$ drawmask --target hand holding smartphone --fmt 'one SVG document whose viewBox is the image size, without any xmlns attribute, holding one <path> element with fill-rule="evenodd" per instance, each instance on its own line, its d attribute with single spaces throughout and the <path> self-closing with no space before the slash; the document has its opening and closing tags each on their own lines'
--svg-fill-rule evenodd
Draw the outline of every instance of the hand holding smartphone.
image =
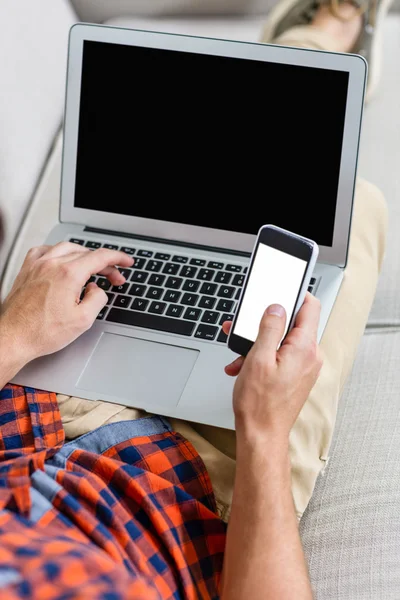
<svg viewBox="0 0 400 600">
<path fill-rule="evenodd" d="M 231 350 L 241 355 L 246 356 L 257 338 L 260 322 L 266 308 L 272 304 L 280 304 L 285 308 L 287 319 L 283 339 L 293 326 L 298 312 L 303 303 L 307 290 L 317 259 L 319 251 L 318 245 L 313 241 L 272 225 L 265 225 L 260 229 L 252 255 L 250 264 L 228 339 L 228 345 Z"/>
</svg>

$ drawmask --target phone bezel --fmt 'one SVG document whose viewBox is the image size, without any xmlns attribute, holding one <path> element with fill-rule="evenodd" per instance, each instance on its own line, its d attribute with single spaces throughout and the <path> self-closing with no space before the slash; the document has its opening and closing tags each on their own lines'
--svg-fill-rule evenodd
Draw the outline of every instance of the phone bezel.
<svg viewBox="0 0 400 600">
<path fill-rule="evenodd" d="M 266 225 L 261 228 L 258 234 L 242 290 L 235 313 L 228 341 L 228 347 L 234 352 L 243 356 L 247 355 L 254 343 L 254 342 L 238 335 L 234 333 L 236 324 L 248 283 L 250 279 L 256 255 L 260 244 L 266 245 L 306 261 L 307 263 L 291 316 L 287 315 L 289 326 L 290 327 L 299 298 L 313 253 L 314 245 L 312 241 L 274 226 Z"/>
</svg>

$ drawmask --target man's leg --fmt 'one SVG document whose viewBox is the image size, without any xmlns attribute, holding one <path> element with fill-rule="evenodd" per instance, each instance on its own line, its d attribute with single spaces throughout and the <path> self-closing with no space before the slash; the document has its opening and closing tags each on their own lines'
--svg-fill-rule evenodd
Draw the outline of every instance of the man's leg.
<svg viewBox="0 0 400 600">
<path fill-rule="evenodd" d="M 293 494 L 297 513 L 300 518 L 309 501 L 318 475 L 328 458 L 339 396 L 352 366 L 359 342 L 364 330 L 375 293 L 379 272 L 384 254 L 387 216 L 385 202 L 378 189 L 365 181 L 359 181 L 356 190 L 349 258 L 342 286 L 324 333 L 321 345 L 325 360 L 321 375 L 293 429 L 290 442 L 292 469 Z M 192 443 L 204 460 L 214 487 L 220 514 L 225 520 L 228 516 L 232 493 L 235 468 L 235 433 L 227 430 L 185 422 L 173 419 L 172 426 Z M 275 42 L 284 45 L 303 46 L 321 49 L 346 51 L 351 47 L 353 37 L 358 34 L 357 16 L 354 21 L 333 20 L 322 6 L 316 15 L 313 26 L 296 27 L 282 34 Z M 60 396 L 60 408 L 67 437 L 73 438 L 108 422 L 136 418 L 142 414 L 135 410 L 105 403 L 71 399 Z M 341 10 L 349 11 L 354 9 L 343 4 Z"/>
</svg>

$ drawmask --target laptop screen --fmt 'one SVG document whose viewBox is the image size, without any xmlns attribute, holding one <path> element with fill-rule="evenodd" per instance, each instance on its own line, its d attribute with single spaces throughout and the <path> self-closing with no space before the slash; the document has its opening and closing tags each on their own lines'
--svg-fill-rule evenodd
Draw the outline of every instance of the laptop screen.
<svg viewBox="0 0 400 600">
<path fill-rule="evenodd" d="M 75 207 L 253 234 L 264 224 L 271 223 L 310 238 L 325 246 L 332 246 L 348 82 L 346 72 L 241 59 L 89 41 L 84 41 L 75 195 Z"/>
</svg>

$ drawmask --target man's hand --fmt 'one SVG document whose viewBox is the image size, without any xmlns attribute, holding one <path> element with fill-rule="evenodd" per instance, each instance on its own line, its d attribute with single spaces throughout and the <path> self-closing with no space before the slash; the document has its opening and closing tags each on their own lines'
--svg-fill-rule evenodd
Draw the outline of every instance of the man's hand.
<svg viewBox="0 0 400 600">
<path fill-rule="evenodd" d="M 312 592 L 300 540 L 291 491 L 291 477 L 288 444 L 290 431 L 317 378 L 322 365 L 321 355 L 317 345 L 317 331 L 320 312 L 319 302 L 308 293 L 304 303 L 298 314 L 295 326 L 277 351 L 284 332 L 285 316 L 283 308 L 275 304 L 268 308 L 262 319 L 257 340 L 245 359 L 239 358 L 225 369 L 229 375 L 238 375 L 234 390 L 234 406 L 237 436 L 235 485 L 227 537 L 221 598 L 225 600 L 243 600 L 249 598 L 262 598 L 266 600 L 312 600 Z M 224 323 L 224 332 L 229 333 L 230 324 Z"/>
<path fill-rule="evenodd" d="M 98 273 L 108 278 L 112 285 L 121 285 L 126 281 L 115 266 L 131 267 L 134 261 L 131 257 L 121 252 L 104 249 L 92 251 L 72 243 L 62 242 L 53 247 L 45 246 L 34 248 L 29 251 L 19 274 L 16 279 L 12 289 L 3 306 L 0 318 L 0 348 L 18 353 L 18 360 L 12 358 L 19 368 L 35 358 L 55 352 L 65 347 L 91 327 L 101 309 L 107 304 L 107 294 L 94 283 L 90 283 L 86 288 L 85 296 L 80 303 L 80 296 L 82 288 L 91 276 Z"/>
<path fill-rule="evenodd" d="M 295 326 L 287 336 L 277 352 L 277 348 L 283 335 L 286 320 L 284 309 L 278 305 L 273 305 L 266 310 L 260 325 L 258 338 L 246 358 L 240 357 L 225 368 L 228 375 L 239 375 L 235 384 L 233 400 L 237 432 L 249 432 L 252 437 L 258 434 L 262 437 L 266 435 L 286 439 L 308 395 L 316 381 L 322 365 L 321 353 L 317 344 L 317 333 L 320 314 L 320 302 L 308 292 L 306 299 L 297 317 Z M 224 323 L 225 334 L 229 331 L 231 323 Z"/>
</svg>

